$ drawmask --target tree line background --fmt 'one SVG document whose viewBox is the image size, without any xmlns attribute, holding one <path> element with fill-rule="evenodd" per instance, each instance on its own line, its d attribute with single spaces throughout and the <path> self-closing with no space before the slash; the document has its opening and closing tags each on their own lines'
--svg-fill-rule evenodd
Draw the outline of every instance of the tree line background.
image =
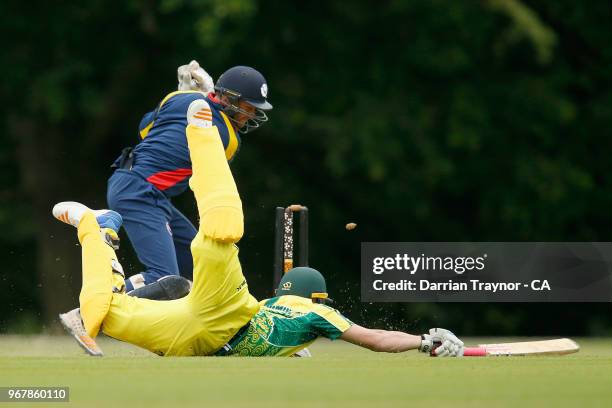
<svg viewBox="0 0 612 408">
<path fill-rule="evenodd" d="M 104 208 L 109 165 L 124 146 L 136 144 L 138 120 L 176 86 L 176 68 L 195 58 L 215 78 L 232 65 L 253 65 L 267 77 L 273 109 L 269 124 L 243 138 L 242 148 L 232 167 L 243 199 L 247 232 L 240 245 L 242 263 L 253 294 L 260 299 L 271 295 L 274 207 L 299 202 L 311 208 L 311 264 L 324 272 L 337 307 L 357 323 L 415 331 L 441 325 L 462 334 L 538 335 L 610 335 L 612 319 L 609 304 L 361 304 L 359 297 L 359 247 L 361 241 L 610 241 L 612 182 L 609 172 L 612 113 L 612 3 L 602 1 L 578 2 L 568 0 L 382 1 L 132 0 L 124 1 L 44 2 L 32 10 L 28 3 L 9 0 L 0 3 L 2 26 L 0 65 L 3 107 L 0 119 L 0 241 L 3 267 L 0 276 L 0 332 L 55 331 L 57 314 L 77 305 L 80 282 L 80 251 L 74 231 L 51 218 L 50 211 L 55 201 L 76 200 Z M 128 274 L 142 270 L 125 238 L 119 255 Z M 195 222 L 196 208 L 190 191 L 174 202 Z M 357 222 L 357 229 L 349 233 L 343 227 L 348 222 Z"/>
</svg>

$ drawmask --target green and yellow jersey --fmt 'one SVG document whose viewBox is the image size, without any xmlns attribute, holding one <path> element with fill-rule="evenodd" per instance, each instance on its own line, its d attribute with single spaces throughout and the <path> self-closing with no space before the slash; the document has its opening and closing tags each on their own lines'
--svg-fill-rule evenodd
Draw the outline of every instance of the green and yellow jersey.
<svg viewBox="0 0 612 408">
<path fill-rule="evenodd" d="M 250 321 L 248 326 L 215 355 L 222 356 L 290 356 L 311 344 L 316 338 L 321 336 L 334 340 L 354 324 L 335 309 L 319 303 L 313 303 L 311 299 L 290 295 L 286 295 L 261 301 L 259 310 Z"/>
</svg>

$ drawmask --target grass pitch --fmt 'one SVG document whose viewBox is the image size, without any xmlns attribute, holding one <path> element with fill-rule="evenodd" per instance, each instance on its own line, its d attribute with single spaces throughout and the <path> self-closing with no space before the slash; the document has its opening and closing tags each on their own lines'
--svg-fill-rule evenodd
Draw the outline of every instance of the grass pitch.
<svg viewBox="0 0 612 408">
<path fill-rule="evenodd" d="M 446 407 L 485 407 L 565 406 L 569 407 L 612 406 L 612 339 L 577 339 L 582 349 L 578 354 L 559 357 L 503 357 L 446 359 L 430 358 L 415 352 L 396 354 L 373 353 L 342 342 L 319 341 L 312 346 L 313 358 L 161 358 L 132 346 L 108 339 L 101 339 L 100 344 L 107 356 L 103 358 L 92 358 L 85 355 L 71 338 L 64 336 L 0 336 L 0 386 L 70 386 L 70 403 L 37 403 L 36 406 L 106 407 L 110 406 L 145 407 L 179 406 L 184 407 L 280 407 L 287 408 L 328 406 L 349 407 L 425 406 L 429 404 Z M 468 339 L 467 344 L 474 344 L 483 339 Z M 495 343 L 510 339 L 485 339 Z M 24 408 L 28 403 L 13 404 Z"/>
</svg>

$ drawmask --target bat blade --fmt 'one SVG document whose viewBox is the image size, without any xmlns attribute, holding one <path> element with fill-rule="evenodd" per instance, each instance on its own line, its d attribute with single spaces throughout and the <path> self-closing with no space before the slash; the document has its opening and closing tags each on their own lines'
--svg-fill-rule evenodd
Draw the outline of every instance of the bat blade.
<svg viewBox="0 0 612 408">
<path fill-rule="evenodd" d="M 550 340 L 507 343 L 487 344 L 481 344 L 477 347 L 466 347 L 464 350 L 464 356 L 516 356 L 539 355 L 562 355 L 574 353 L 579 351 L 579 345 L 571 339 L 565 338 Z"/>
</svg>

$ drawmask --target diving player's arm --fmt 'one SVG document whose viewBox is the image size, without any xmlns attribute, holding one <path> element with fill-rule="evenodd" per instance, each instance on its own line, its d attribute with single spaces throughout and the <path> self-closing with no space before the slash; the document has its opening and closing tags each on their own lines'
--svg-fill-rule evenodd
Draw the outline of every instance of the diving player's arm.
<svg viewBox="0 0 612 408">
<path fill-rule="evenodd" d="M 373 351 L 394 353 L 417 349 L 422 352 L 429 353 L 434 349 L 434 354 L 438 356 L 443 356 L 458 357 L 463 355 L 463 342 L 456 337 L 453 333 L 445 329 L 437 328 L 430 329 L 429 333 L 421 336 L 417 336 L 402 332 L 370 329 L 353 324 L 349 329 L 343 332 L 340 338 L 351 343 L 367 348 Z"/>
<path fill-rule="evenodd" d="M 241 200 L 233 177 L 226 158 L 224 148 L 217 127 L 213 125 L 211 112 L 208 103 L 201 98 L 192 102 L 187 112 L 188 124 L 186 132 L 192 165 L 193 174 L 189 183 L 196 199 L 200 218 L 200 232 L 214 240 L 229 243 L 237 242 L 243 235 L 244 226 Z"/>
<path fill-rule="evenodd" d="M 311 323 L 319 335 L 329 338 L 333 340 L 339 338 L 345 341 L 379 352 L 401 352 L 418 348 L 422 345 L 421 337 L 400 332 L 370 329 L 357 325 L 347 319 L 337 310 L 328 306 L 320 304 L 313 304 L 311 307 L 314 314 Z"/>
<path fill-rule="evenodd" d="M 342 333 L 340 339 L 369 349 L 373 351 L 395 353 L 416 349 L 420 347 L 421 343 L 421 337 L 397 331 L 376 330 L 367 328 L 354 324 L 349 329 Z"/>
</svg>

